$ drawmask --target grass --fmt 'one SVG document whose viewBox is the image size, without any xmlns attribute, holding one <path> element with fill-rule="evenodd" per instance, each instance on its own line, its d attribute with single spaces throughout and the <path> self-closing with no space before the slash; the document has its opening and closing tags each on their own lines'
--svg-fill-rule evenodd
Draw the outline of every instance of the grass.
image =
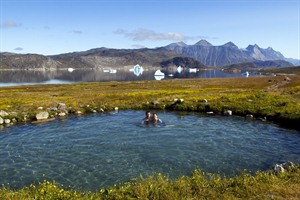
<svg viewBox="0 0 300 200">
<path fill-rule="evenodd" d="M 34 120 L 35 114 L 40 111 L 37 107 L 42 107 L 45 111 L 52 107 L 56 107 L 58 103 L 65 103 L 70 114 L 79 110 L 86 113 L 96 110 L 100 112 L 113 110 L 116 106 L 120 109 L 157 109 L 180 110 L 200 112 L 206 112 L 211 111 L 217 114 L 221 114 L 226 110 L 232 110 L 233 114 L 240 115 L 252 114 L 256 117 L 271 120 L 282 125 L 299 130 L 300 114 L 300 75 L 291 76 L 291 81 L 286 81 L 284 76 L 270 77 L 229 78 L 215 79 L 188 79 L 156 81 L 121 82 L 93 83 L 81 83 L 61 85 L 39 85 L 4 87 L 0 88 L 0 109 L 10 113 L 6 118 L 15 118 L 19 122 L 23 122 L 26 115 L 28 120 Z M 233 178 L 223 178 L 214 174 L 207 174 L 196 169 L 192 176 L 182 177 L 172 180 L 161 174 L 155 174 L 146 178 L 141 177 L 126 183 L 120 183 L 112 187 L 102 188 L 95 192 L 87 192 L 64 187 L 55 182 L 50 182 L 46 180 L 40 184 L 28 186 L 15 190 L 3 185 L 0 191 L 0 199 L 127 199 L 264 199 L 300 199 L 300 165 L 281 174 L 276 174 L 269 172 L 258 172 L 254 175 L 245 173 Z M 185 99 L 181 103 L 173 101 L 175 99 Z M 206 99 L 207 103 L 202 102 Z"/>
<path fill-rule="evenodd" d="M 119 82 L 95 83 L 80 83 L 60 85 L 38 85 L 7 87 L 0 88 L 0 109 L 15 114 L 7 117 L 12 118 L 16 117 L 20 123 L 26 114 L 28 119 L 33 120 L 36 113 L 39 112 L 38 107 L 42 107 L 46 110 L 52 107 L 56 107 L 58 103 L 66 103 L 69 113 L 73 113 L 79 110 L 85 114 L 94 110 L 99 111 L 109 111 L 118 107 L 118 109 L 161 109 L 203 112 L 211 111 L 217 114 L 221 114 L 227 109 L 232 110 L 234 115 L 240 115 L 244 116 L 250 114 L 258 118 L 264 118 L 289 127 L 298 129 L 297 125 L 300 121 L 300 75 L 291 76 L 291 81 L 286 81 L 284 76 L 268 77 L 232 78 L 208 79 L 178 79 L 158 81 Z M 184 103 L 175 104 L 173 99 L 184 99 Z M 202 103 L 205 98 L 209 103 Z"/>
<path fill-rule="evenodd" d="M 155 199 L 159 200 L 200 199 L 300 199 L 300 167 L 299 165 L 289 169 L 283 173 L 278 174 L 271 172 L 258 172 L 254 175 L 251 175 L 246 172 L 236 177 L 228 178 L 222 178 L 218 175 L 208 174 L 195 169 L 192 176 L 183 176 L 173 180 L 159 173 L 146 178 L 140 177 L 131 181 L 115 185 L 111 187 L 103 188 L 95 192 L 88 192 L 66 188 L 55 182 L 44 181 L 40 184 L 28 186 L 18 190 L 14 190 L 4 186 L 0 190 L 0 198 L 4 200 L 9 199 L 19 200 L 20 199 L 45 199 L 49 200 L 54 199 L 113 199 Z"/>
</svg>

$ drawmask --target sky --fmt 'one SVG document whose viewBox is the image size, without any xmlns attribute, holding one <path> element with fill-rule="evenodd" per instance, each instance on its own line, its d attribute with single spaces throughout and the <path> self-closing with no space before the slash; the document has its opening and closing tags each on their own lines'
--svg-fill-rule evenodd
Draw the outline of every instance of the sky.
<svg viewBox="0 0 300 200">
<path fill-rule="evenodd" d="M 165 46 L 171 43 L 182 41 L 189 45 L 194 44 L 203 39 L 216 46 L 222 45 L 231 41 L 240 48 L 245 48 L 250 44 L 265 48 L 271 47 L 275 50 L 281 52 L 285 57 L 290 58 L 300 59 L 300 0 L 71 0 L 0 0 L 0 52 L 11 52 L 24 54 L 31 53 L 50 55 L 79 51 L 85 51 L 90 49 L 103 47 L 119 49 L 153 48 Z"/>
</svg>

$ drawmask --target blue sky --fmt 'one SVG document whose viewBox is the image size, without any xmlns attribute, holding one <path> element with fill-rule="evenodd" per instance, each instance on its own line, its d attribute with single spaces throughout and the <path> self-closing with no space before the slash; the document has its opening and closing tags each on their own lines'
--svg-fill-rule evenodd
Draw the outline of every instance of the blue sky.
<svg viewBox="0 0 300 200">
<path fill-rule="evenodd" d="M 194 44 L 203 38 L 214 45 L 222 45 L 230 41 L 234 43 L 240 48 L 245 48 L 250 44 L 256 44 L 262 48 L 272 47 L 275 51 L 279 51 L 286 57 L 300 59 L 300 0 L 294 0 L 72 0 L 0 0 L 0 52 L 35 53 L 49 55 L 78 51 L 83 51 L 100 47 L 123 49 L 139 48 L 144 47 L 153 48 L 167 45 L 171 43 L 183 41 L 187 44 Z"/>
</svg>

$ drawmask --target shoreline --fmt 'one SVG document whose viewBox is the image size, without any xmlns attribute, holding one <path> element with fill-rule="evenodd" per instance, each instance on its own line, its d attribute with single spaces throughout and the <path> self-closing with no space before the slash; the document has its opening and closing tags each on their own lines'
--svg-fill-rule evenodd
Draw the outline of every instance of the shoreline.
<svg viewBox="0 0 300 200">
<path fill-rule="evenodd" d="M 67 117 L 73 115 L 85 115 L 91 113 L 98 113 L 116 110 L 160 110 L 197 112 L 216 115 L 235 115 L 269 121 L 273 122 L 282 126 L 299 130 L 300 114 L 300 75 L 288 78 L 284 76 L 270 77 L 234 78 L 206 79 L 184 79 L 156 81 L 119 82 L 95 83 L 82 83 L 50 85 L 36 85 L 14 86 L 0 88 L 0 112 L 3 119 L 10 119 L 12 124 L 33 123 L 45 123 L 44 121 L 53 120 L 59 117 Z M 184 176 L 174 180 L 159 173 L 145 178 L 141 177 L 125 183 L 117 183 L 113 186 L 99 189 L 95 192 L 86 192 L 65 187 L 56 182 L 45 181 L 15 190 L 3 185 L 0 189 L 0 199 L 24 199 L 28 198 L 51 199 L 114 199 L 134 198 L 149 199 L 203 199 L 207 198 L 212 199 L 246 199 L 255 197 L 264 198 L 299 198 L 300 172 L 300 167 L 297 163 L 296 166 L 279 173 L 271 171 L 257 172 L 253 175 L 246 172 L 233 178 L 222 178 L 216 174 L 209 174 L 195 170 L 191 176 Z M 36 119 L 39 113 L 41 117 L 40 121 Z"/>
<path fill-rule="evenodd" d="M 180 111 L 188 111 L 219 115 L 235 115 L 258 119 L 265 121 L 271 121 L 284 127 L 300 130 L 299 124 L 300 120 L 300 75 L 288 77 L 284 76 L 268 77 L 229 78 L 201 79 L 178 79 L 157 81 L 111 82 L 97 82 L 81 83 L 10 86 L 0 88 L 0 126 L 2 118 L 2 124 L 16 124 L 24 122 L 33 122 L 38 121 L 36 115 L 42 112 L 48 112 L 47 117 L 40 118 L 44 120 L 50 118 L 65 117 L 69 115 L 80 115 L 89 113 L 104 112 L 116 110 L 157 110 Z"/>
</svg>

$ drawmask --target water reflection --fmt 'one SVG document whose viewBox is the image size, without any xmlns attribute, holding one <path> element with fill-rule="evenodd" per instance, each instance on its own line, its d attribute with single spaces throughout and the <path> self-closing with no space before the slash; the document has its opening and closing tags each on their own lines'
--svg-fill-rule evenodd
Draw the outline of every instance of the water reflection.
<svg viewBox="0 0 300 200">
<path fill-rule="evenodd" d="M 186 69 L 179 67 L 174 70 L 163 69 L 159 70 L 149 69 L 144 69 L 141 65 L 137 65 L 132 68 L 128 70 L 122 69 L 112 69 L 94 70 L 90 69 L 88 70 L 76 69 L 70 68 L 66 70 L 48 71 L 0 71 L 0 86 L 18 85 L 33 84 L 44 84 L 59 83 L 82 82 L 96 82 L 119 81 L 128 81 L 151 80 L 173 79 L 175 78 L 209 78 L 232 77 L 241 77 L 244 75 L 241 73 L 227 73 L 223 71 L 217 70 L 204 70 Z M 249 77 L 253 74 L 248 74 Z"/>
</svg>

